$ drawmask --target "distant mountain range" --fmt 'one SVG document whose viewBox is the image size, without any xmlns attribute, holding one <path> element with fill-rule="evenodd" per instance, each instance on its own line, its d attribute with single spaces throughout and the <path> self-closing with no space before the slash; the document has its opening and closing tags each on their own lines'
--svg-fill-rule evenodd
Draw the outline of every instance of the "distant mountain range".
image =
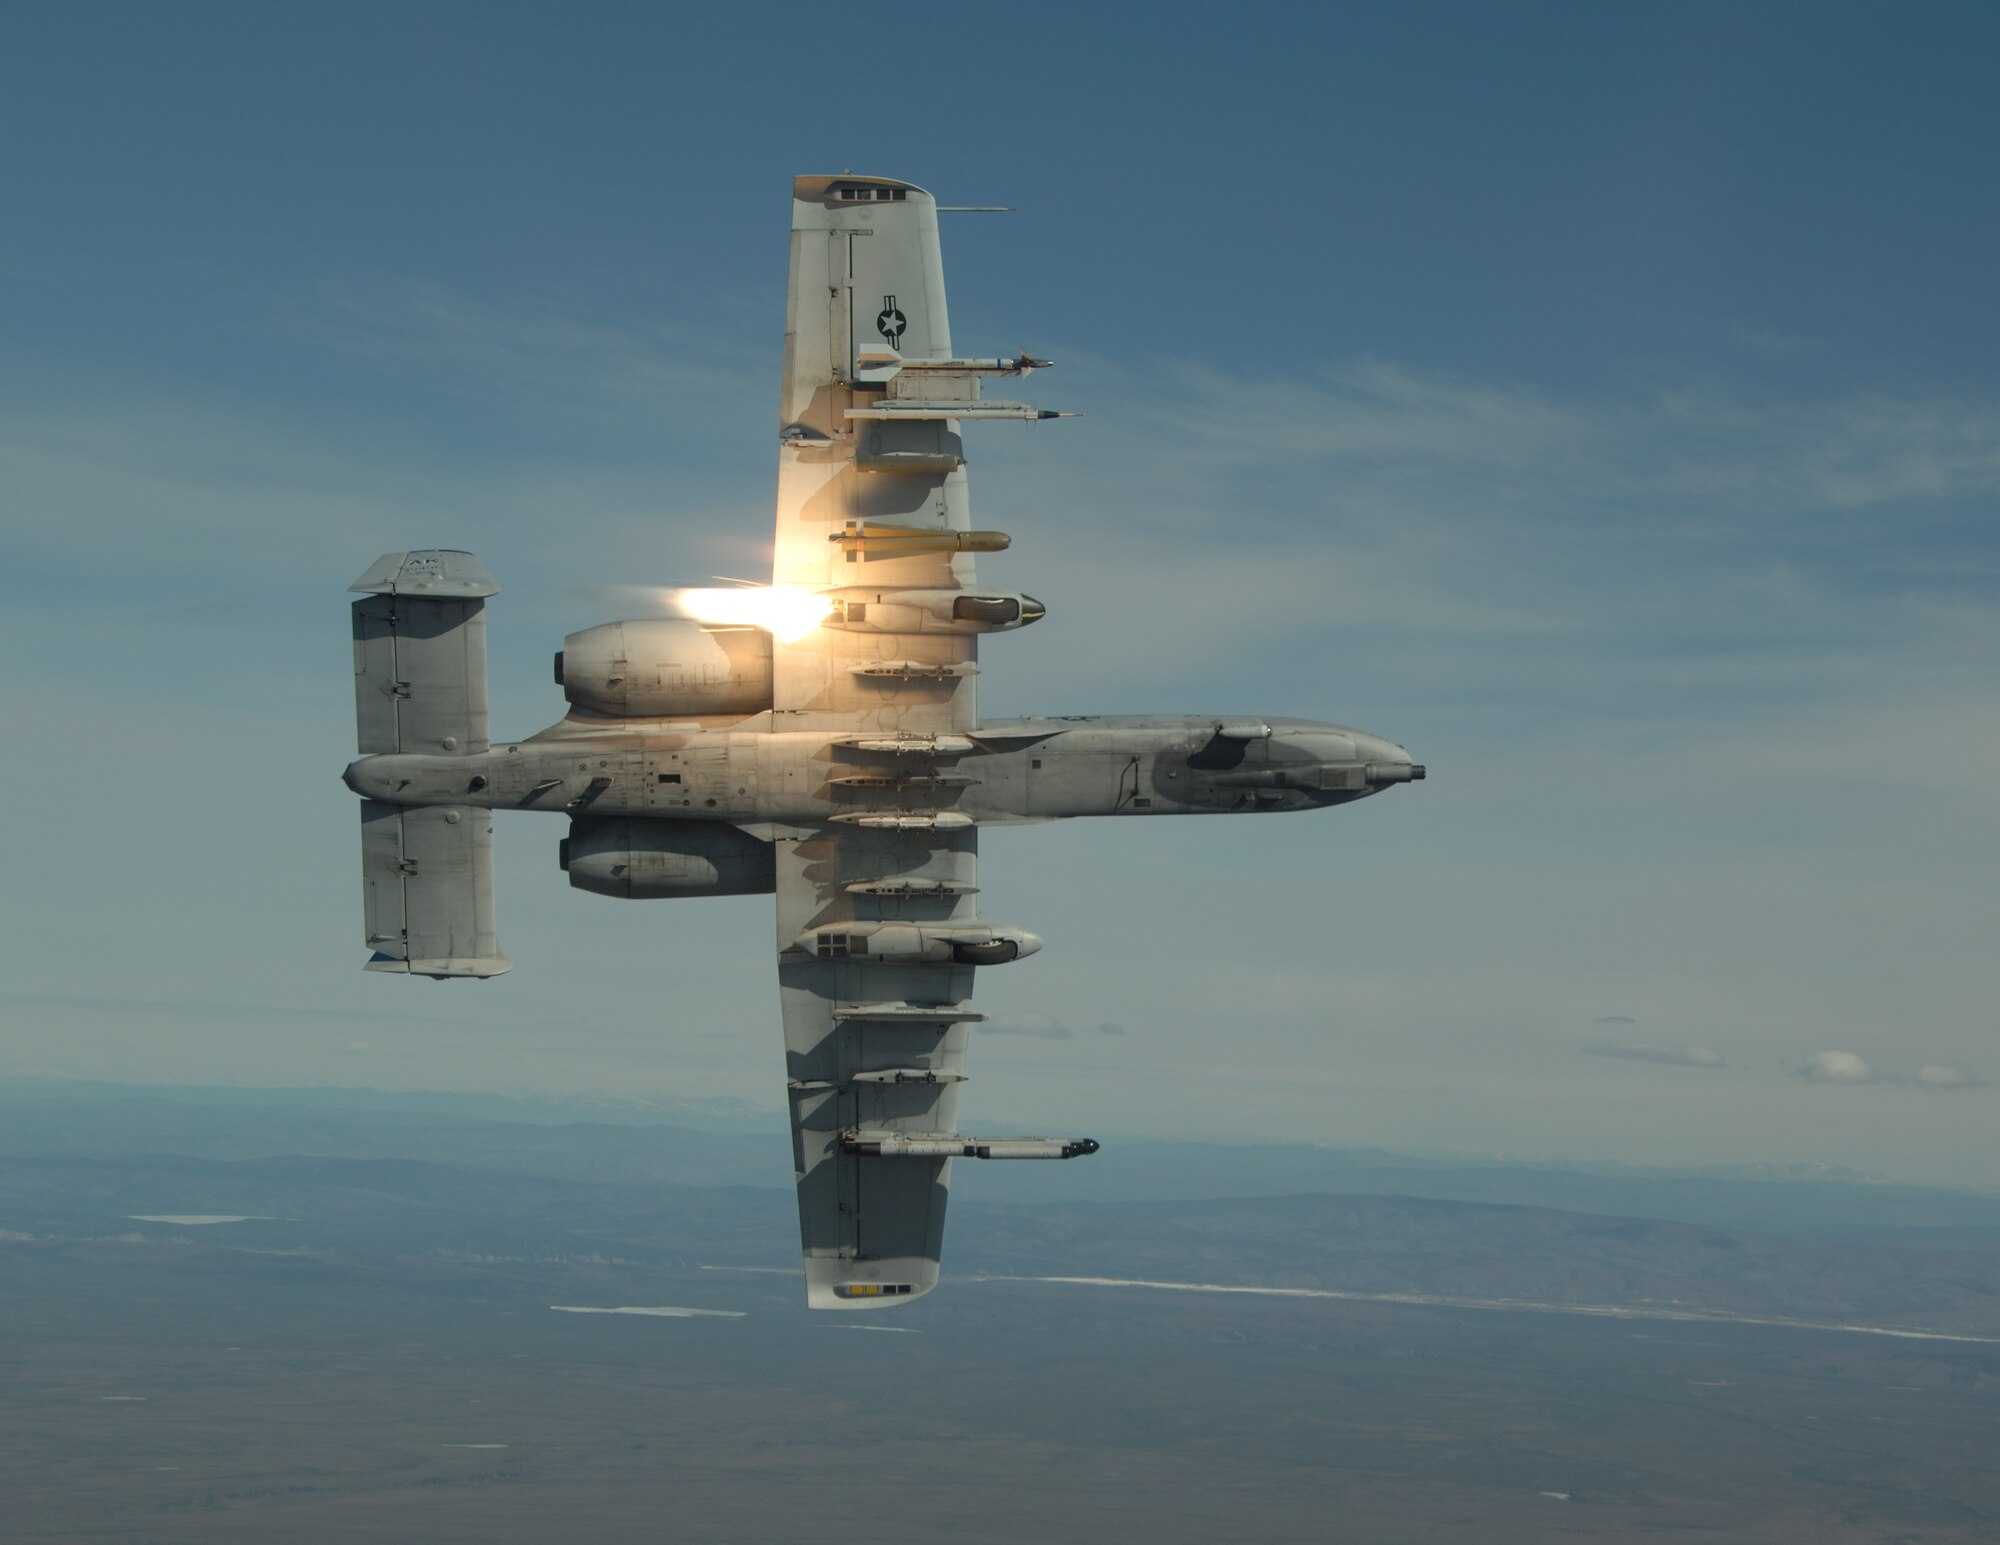
<svg viewBox="0 0 2000 1545">
<path fill-rule="evenodd" d="M 0 1081 L 0 1155 L 101 1157 L 155 1154 L 242 1160 L 284 1155 L 353 1159 L 410 1159 L 465 1168 L 578 1181 L 791 1189 L 791 1155 L 783 1115 L 727 1101 L 621 1103 L 349 1090 L 272 1090 Z M 1030 1205 L 1288 1195 L 1389 1195 L 1534 1207 L 1772 1233 L 1827 1242 L 1955 1249 L 2000 1246 L 2000 1194 L 1911 1185 L 1813 1166 L 1739 1166 L 1666 1171 L 1621 1165 L 1403 1155 L 1372 1149 L 1124 1140 L 1089 1160 L 996 1173 L 977 1165 L 959 1165 L 953 1185 L 959 1200 Z"/>
<path fill-rule="evenodd" d="M 993 1172 L 970 1162 L 957 1168 L 948 1274 L 1142 1279 L 1421 1297 L 1446 1301 L 1616 1307 L 1864 1324 L 2000 1337 L 2000 1198 L 1842 1180 L 1774 1180 L 1579 1171 L 1511 1165 L 1453 1167 L 1287 1148 L 1128 1143 L 1086 1162 Z M 22 1244 L 175 1239 L 194 1247 L 354 1261 L 380 1257 L 502 1261 L 580 1260 L 796 1268 L 788 1147 L 781 1129 L 751 1135 L 646 1124 L 505 1122 L 399 1109 L 204 1104 L 150 1097 L 0 1102 L 0 1240 Z M 244 1219 L 219 1225 L 158 1221 L 207 1216 Z"/>
</svg>

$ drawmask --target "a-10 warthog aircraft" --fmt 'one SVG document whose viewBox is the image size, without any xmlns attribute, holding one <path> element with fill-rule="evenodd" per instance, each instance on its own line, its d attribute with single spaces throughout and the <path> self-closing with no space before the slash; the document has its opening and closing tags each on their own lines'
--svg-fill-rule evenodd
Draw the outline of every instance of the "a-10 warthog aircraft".
<svg viewBox="0 0 2000 1545">
<path fill-rule="evenodd" d="M 957 1122 L 975 971 L 1035 953 L 1036 935 L 983 915 L 975 865 L 981 827 L 1073 817 L 1268 812 L 1344 805 L 1425 775 L 1397 744 L 1336 725 L 1256 715 L 980 720 L 976 708 L 978 640 L 1040 620 L 1033 597 L 978 584 L 973 554 L 1005 548 L 1004 534 L 973 529 L 960 431 L 968 420 L 1057 417 L 980 394 L 985 379 L 1023 377 L 1045 360 L 955 357 L 950 343 L 934 199 L 906 182 L 841 174 L 795 180 L 772 587 L 683 594 L 680 615 L 609 623 L 567 637 L 554 672 L 571 707 L 562 722 L 518 744 L 489 742 L 483 604 L 499 587 L 471 554 L 440 550 L 386 554 L 357 582 L 353 616 L 360 752 L 345 781 L 360 796 L 369 969 L 445 978 L 495 976 L 510 967 L 494 936 L 490 811 L 544 811 L 568 818 L 560 859 L 575 887 L 627 899 L 775 893 L 777 954 L 808 1302 L 816 1308 L 861 1308 L 906 1302 L 935 1286 L 952 1158 L 1066 1158 L 1095 1152 L 1094 1140 L 961 1136 Z"/>
</svg>

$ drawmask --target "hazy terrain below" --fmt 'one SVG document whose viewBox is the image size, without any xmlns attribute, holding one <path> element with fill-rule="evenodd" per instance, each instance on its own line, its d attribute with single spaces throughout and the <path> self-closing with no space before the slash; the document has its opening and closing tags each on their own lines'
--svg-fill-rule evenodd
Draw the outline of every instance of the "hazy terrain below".
<svg viewBox="0 0 2000 1545">
<path fill-rule="evenodd" d="M 792 1187 L 789 1132 L 783 1112 L 707 1104 L 533 1101 L 481 1095 L 395 1095 L 353 1090 L 143 1089 L 0 1081 L 0 1153 L 96 1156 L 160 1154 L 229 1159 L 291 1155 L 407 1159 L 584 1181 Z M 1664 1220 L 1857 1243 L 2000 1247 L 2000 1193 L 1901 1184 L 1834 1172 L 1783 1175 L 1431 1157 L 1289 1144 L 1225 1144 L 1117 1138 L 1089 1161 L 1032 1168 L 958 1166 L 955 1197 L 1022 1203 L 1192 1199 L 1295 1194 L 1393 1195 L 1501 1203 Z"/>
<path fill-rule="evenodd" d="M 0 1446 L 9 1541 L 686 1539 L 762 1541 L 812 1529 L 966 1540 L 1551 1541 L 1671 1532 L 1700 1541 L 1984 1541 L 2000 1530 L 2000 1250 L 1979 1244 L 1989 1198 L 1844 1180 L 1740 1180 L 1414 1162 L 1303 1151 L 1160 1145 L 1146 1176 L 1190 1180 L 1182 1197 L 1049 1194 L 1095 1164 L 959 1168 L 939 1292 L 888 1314 L 814 1315 L 803 1310 L 784 1135 L 742 1130 L 732 1112 L 694 1113 L 711 1131 L 658 1121 L 495 1120 L 487 1110 L 115 1098 L 0 1103 Z M 1517 1195 L 1571 1179 L 1632 1203 L 1661 1194 L 1748 1215 L 1798 1195 L 1791 1233 L 1525 1204 Z M 1363 1179 L 1422 1175 L 1517 1188 L 1512 1200 L 1354 1193 Z M 1929 1233 L 1922 1248 L 1861 1241 L 1904 1233 L 1898 1197 Z M 1163 1290 L 1133 1280 L 1260 1291 Z"/>
</svg>

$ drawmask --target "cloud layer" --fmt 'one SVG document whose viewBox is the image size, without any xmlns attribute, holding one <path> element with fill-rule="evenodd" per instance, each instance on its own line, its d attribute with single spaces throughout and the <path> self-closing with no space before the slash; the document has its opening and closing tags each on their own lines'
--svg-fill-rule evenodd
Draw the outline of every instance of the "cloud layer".
<svg viewBox="0 0 2000 1545">
<path fill-rule="evenodd" d="M 1072 1038 L 1073 1032 L 1069 1027 L 1044 1012 L 1035 1011 L 1016 1015 L 996 1016 L 976 1026 L 981 1034 L 1014 1036 L 1054 1040 L 1067 1040 Z"/>
<path fill-rule="evenodd" d="M 1813 1082 L 1843 1084 L 1862 1084 L 1874 1081 L 1876 1075 L 1864 1059 L 1850 1051 L 1826 1050 L 1811 1054 L 1799 1070 L 1802 1076 Z"/>
</svg>

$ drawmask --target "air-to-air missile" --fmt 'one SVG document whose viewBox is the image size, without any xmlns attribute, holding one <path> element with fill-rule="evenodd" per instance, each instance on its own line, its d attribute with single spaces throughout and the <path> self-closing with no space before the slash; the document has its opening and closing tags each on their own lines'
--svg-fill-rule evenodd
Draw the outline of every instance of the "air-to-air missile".
<svg viewBox="0 0 2000 1545">
<path fill-rule="evenodd" d="M 854 1129 L 842 1133 L 842 1145 L 848 1153 L 873 1157 L 1009 1159 L 1065 1159 L 1097 1153 L 1100 1145 L 1095 1139 L 1060 1139 L 1036 1137 L 1000 1138 L 973 1138 L 942 1134 L 910 1134 Z"/>
</svg>

